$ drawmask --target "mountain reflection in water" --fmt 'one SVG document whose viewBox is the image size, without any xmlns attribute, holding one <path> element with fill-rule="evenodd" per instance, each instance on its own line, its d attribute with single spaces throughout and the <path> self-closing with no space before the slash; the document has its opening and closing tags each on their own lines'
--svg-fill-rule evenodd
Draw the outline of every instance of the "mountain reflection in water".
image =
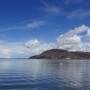
<svg viewBox="0 0 90 90">
<path fill-rule="evenodd" d="M 88 60 L 44 60 L 20 59 L 0 59 L 0 90 L 90 90 L 90 61 Z"/>
</svg>

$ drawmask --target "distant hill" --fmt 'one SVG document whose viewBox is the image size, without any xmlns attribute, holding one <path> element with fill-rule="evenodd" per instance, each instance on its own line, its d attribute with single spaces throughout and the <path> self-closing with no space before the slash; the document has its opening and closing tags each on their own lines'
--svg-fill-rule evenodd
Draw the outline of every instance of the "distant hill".
<svg viewBox="0 0 90 90">
<path fill-rule="evenodd" d="M 31 56 L 30 59 L 90 59 L 90 52 L 73 52 L 61 49 L 50 49 L 52 50 L 48 50 L 44 52 L 39 55 Z"/>
</svg>

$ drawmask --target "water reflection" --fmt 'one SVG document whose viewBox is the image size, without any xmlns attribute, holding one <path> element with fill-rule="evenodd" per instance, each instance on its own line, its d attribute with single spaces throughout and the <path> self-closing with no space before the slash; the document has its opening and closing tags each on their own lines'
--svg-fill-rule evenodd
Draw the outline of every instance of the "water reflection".
<svg viewBox="0 0 90 90">
<path fill-rule="evenodd" d="M 11 89 L 18 90 L 90 90 L 90 61 L 88 60 L 55 60 L 33 60 L 27 59 L 23 60 L 15 59 L 8 60 L 10 59 L 6 59 L 4 60 L 0 60 L 0 90 L 6 90 L 4 89 L 13 90 Z"/>
</svg>

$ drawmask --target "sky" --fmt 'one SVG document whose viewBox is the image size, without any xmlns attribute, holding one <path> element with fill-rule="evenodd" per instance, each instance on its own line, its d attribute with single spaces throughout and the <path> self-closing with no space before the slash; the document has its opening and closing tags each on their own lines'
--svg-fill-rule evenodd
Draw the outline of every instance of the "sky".
<svg viewBox="0 0 90 90">
<path fill-rule="evenodd" d="M 73 51 L 90 51 L 90 27 L 90 0 L 0 0 L 0 58 L 17 58 L 28 57 L 32 55 L 38 54 L 46 50 L 56 48 L 65 49 Z"/>
</svg>

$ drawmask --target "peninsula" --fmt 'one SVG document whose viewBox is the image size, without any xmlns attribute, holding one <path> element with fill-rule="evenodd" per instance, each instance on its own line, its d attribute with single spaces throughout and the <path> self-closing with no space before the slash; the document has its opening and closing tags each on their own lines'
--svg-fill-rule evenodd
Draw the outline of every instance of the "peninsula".
<svg viewBox="0 0 90 90">
<path fill-rule="evenodd" d="M 86 52 L 76 51 L 75 52 L 69 51 L 62 49 L 53 49 L 45 51 L 39 55 L 31 56 L 30 59 L 90 59 L 90 52 Z"/>
</svg>

